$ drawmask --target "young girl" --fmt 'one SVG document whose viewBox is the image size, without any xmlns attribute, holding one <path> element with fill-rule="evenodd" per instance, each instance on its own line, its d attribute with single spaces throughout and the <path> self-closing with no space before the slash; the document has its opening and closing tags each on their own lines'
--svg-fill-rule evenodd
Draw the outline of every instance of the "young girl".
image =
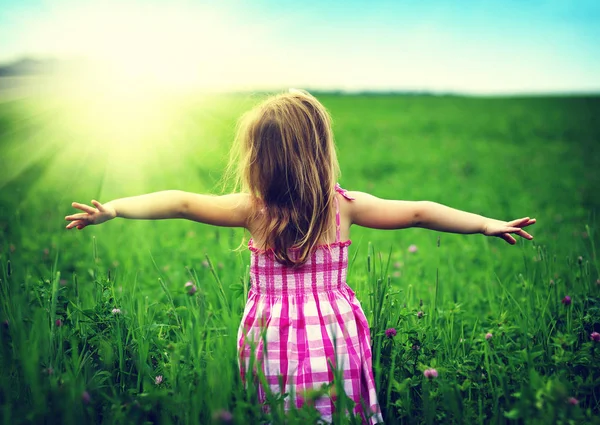
<svg viewBox="0 0 600 425">
<path fill-rule="evenodd" d="M 398 229 L 416 227 L 463 234 L 480 233 L 501 238 L 512 244 L 517 243 L 512 234 L 533 239 L 523 228 L 535 223 L 535 219 L 523 218 L 508 222 L 487 218 L 426 201 L 417 202 L 380 199 L 367 193 L 345 191 L 337 183 L 339 172 L 329 114 L 316 98 L 304 91 L 293 90 L 268 99 L 243 116 L 239 126 L 231 164 L 237 164 L 238 186 L 241 192 L 220 196 L 211 196 L 175 191 L 165 191 L 111 201 L 105 204 L 92 200 L 94 207 L 77 203 L 71 205 L 83 211 L 66 217 L 68 230 L 102 223 L 114 218 L 149 219 L 183 218 L 219 226 L 244 227 L 250 234 L 249 246 L 251 258 L 250 274 L 251 286 L 238 334 L 238 344 L 242 378 L 251 365 L 258 366 L 274 394 L 287 392 L 286 407 L 293 401 L 299 408 L 304 402 L 302 395 L 331 383 L 335 373 L 341 373 L 345 393 L 355 403 L 354 412 L 370 423 L 382 422 L 375 389 L 372 366 L 369 327 L 360 304 L 346 282 L 350 228 L 352 224 L 379 229 Z M 330 397 L 320 397 L 313 403 L 325 420 L 331 421 L 336 396 L 334 392 Z M 265 388 L 260 387 L 259 396 L 264 402 Z"/>
</svg>

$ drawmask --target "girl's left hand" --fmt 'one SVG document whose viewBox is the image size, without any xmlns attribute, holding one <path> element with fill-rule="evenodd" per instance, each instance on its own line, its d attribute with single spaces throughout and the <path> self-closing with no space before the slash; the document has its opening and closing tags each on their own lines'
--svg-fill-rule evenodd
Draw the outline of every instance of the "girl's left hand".
<svg viewBox="0 0 600 425">
<path fill-rule="evenodd" d="M 521 228 L 536 224 L 536 219 L 532 219 L 528 217 L 524 218 L 518 219 L 508 222 L 504 222 L 502 221 L 489 219 L 486 223 L 482 233 L 488 236 L 493 236 L 500 237 L 510 244 L 516 244 L 516 239 L 510 234 L 513 233 L 529 240 L 533 239 L 534 237 Z"/>
<path fill-rule="evenodd" d="M 89 225 L 96 224 L 100 224 L 116 217 L 116 210 L 108 204 L 104 205 L 97 201 L 92 200 L 92 204 L 97 208 L 91 206 L 75 202 L 71 203 L 73 207 L 84 211 L 84 213 L 73 214 L 65 217 L 65 220 L 72 221 L 66 227 L 67 230 L 75 227 L 80 230 Z"/>
</svg>

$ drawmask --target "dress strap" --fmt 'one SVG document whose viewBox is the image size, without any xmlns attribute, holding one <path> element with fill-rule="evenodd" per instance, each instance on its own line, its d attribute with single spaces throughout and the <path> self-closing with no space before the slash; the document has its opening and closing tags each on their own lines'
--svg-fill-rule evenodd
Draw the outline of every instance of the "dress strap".
<svg viewBox="0 0 600 425">
<path fill-rule="evenodd" d="M 339 183 L 336 183 L 335 188 L 336 192 L 340 193 L 343 197 L 351 201 L 356 199 L 352 197 L 347 194 L 347 190 L 344 189 L 340 187 Z"/>
<path fill-rule="evenodd" d="M 336 210 L 336 242 L 340 242 L 340 223 L 339 202 L 337 197 L 338 196 L 334 197 L 334 201 Z M 342 189 L 339 184 L 340 183 L 336 183 L 335 188 L 336 192 L 339 193 L 345 198 L 351 201 L 356 199 L 348 195 L 346 190 Z"/>
</svg>

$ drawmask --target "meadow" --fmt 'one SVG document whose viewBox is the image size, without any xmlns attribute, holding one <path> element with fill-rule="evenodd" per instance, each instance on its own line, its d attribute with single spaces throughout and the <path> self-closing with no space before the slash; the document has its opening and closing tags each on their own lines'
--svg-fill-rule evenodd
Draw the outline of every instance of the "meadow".
<svg viewBox="0 0 600 425">
<path fill-rule="evenodd" d="M 598 213 L 600 209 L 600 97 L 484 97 L 321 94 L 317 96 L 332 113 L 343 188 L 368 192 L 383 198 L 432 201 L 499 219 L 534 217 L 539 221 L 530 231 L 536 239 L 511 246 L 502 240 L 478 235 L 456 235 L 417 229 L 390 231 L 352 228 L 348 282 L 360 299 L 370 324 L 379 401 L 386 424 L 567 424 L 600 423 L 600 277 Z M 255 388 L 244 389 L 237 366 L 236 335 L 248 288 L 249 255 L 243 230 L 212 227 L 184 220 L 152 221 L 117 220 L 80 231 L 66 231 L 64 216 L 73 212 L 70 203 L 109 199 L 168 189 L 217 194 L 223 190 L 223 172 L 239 115 L 259 100 L 259 95 L 214 95 L 164 98 L 160 103 L 117 101 L 99 93 L 94 98 L 30 98 L 0 102 L 0 422 L 6 424 L 102 424 L 317 423 L 318 417 L 310 404 L 283 417 L 281 397 L 272 394 L 270 414 L 257 403 Z M 306 397 L 331 397 L 332 388 L 322 388 Z M 340 414 L 335 423 L 359 423 Z M 338 390 L 337 400 L 343 408 L 344 398 Z"/>
</svg>

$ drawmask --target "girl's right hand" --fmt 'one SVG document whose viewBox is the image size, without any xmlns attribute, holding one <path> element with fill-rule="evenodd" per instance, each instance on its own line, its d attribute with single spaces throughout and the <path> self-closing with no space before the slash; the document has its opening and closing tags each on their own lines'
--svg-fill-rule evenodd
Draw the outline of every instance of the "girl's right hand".
<svg viewBox="0 0 600 425">
<path fill-rule="evenodd" d="M 116 217 L 116 209 L 108 204 L 104 205 L 97 201 L 93 200 L 91 202 L 96 208 L 91 206 L 75 202 L 71 203 L 73 207 L 84 211 L 84 213 L 73 214 L 65 217 L 65 220 L 72 221 L 65 227 L 68 229 L 76 228 L 80 230 L 89 225 L 96 224 L 100 224 Z"/>
<path fill-rule="evenodd" d="M 508 222 L 501 221 L 492 219 L 488 219 L 484 226 L 482 233 L 488 236 L 495 236 L 505 240 L 507 242 L 512 245 L 516 243 L 515 238 L 510 234 L 515 234 L 529 240 L 533 239 L 534 237 L 521 228 L 536 224 L 536 219 L 532 219 L 528 217 L 518 219 Z"/>
</svg>

